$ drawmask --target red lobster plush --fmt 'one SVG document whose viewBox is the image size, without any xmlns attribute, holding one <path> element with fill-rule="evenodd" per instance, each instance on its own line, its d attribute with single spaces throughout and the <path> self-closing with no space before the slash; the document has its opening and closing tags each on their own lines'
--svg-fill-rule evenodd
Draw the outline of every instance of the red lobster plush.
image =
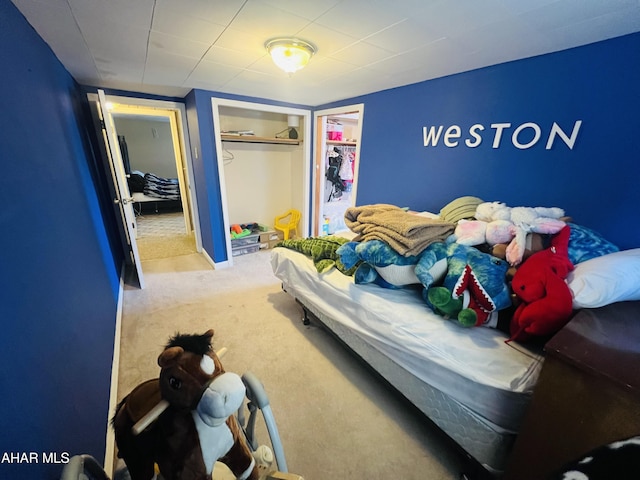
<svg viewBox="0 0 640 480">
<path fill-rule="evenodd" d="M 531 256 L 519 267 L 514 276 L 511 284 L 513 292 L 522 302 L 517 308 L 512 318 L 510 326 L 511 340 L 524 341 L 534 336 L 545 336 L 555 333 L 567 323 L 571 317 L 573 309 L 571 292 L 565 281 L 568 274 L 574 267 L 568 257 L 568 245 L 571 228 L 567 225 L 552 238 L 550 248 L 535 253 Z"/>
<path fill-rule="evenodd" d="M 119 404 L 113 422 L 119 454 L 126 464 L 132 480 L 150 480 L 155 478 L 154 464 L 158 465 L 160 473 L 165 480 L 210 480 L 215 462 L 219 460 L 227 465 L 238 479 L 258 480 L 259 472 L 236 418 L 233 414 L 242 404 L 246 388 L 238 375 L 225 372 L 219 359 L 210 346 L 214 331 L 210 330 L 201 335 L 177 335 L 172 338 L 158 358 L 158 363 L 161 368 L 160 377 L 140 384 Z M 165 410 L 148 426 L 136 435 L 133 427 L 157 405 L 167 405 Z"/>
</svg>

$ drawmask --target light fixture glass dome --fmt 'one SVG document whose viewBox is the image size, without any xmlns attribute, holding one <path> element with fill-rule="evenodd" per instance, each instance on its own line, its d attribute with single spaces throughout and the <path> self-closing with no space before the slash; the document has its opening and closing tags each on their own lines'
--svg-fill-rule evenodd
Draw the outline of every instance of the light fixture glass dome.
<svg viewBox="0 0 640 480">
<path fill-rule="evenodd" d="M 274 63 L 284 71 L 291 74 L 303 68 L 309 61 L 316 52 L 316 47 L 307 41 L 295 38 L 275 38 L 265 42 L 265 47 L 271 56 Z"/>
</svg>

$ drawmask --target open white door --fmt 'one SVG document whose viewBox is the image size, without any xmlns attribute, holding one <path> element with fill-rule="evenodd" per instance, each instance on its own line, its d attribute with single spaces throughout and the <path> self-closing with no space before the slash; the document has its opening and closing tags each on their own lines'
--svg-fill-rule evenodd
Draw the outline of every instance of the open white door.
<svg viewBox="0 0 640 480">
<path fill-rule="evenodd" d="M 127 241 L 130 248 L 131 259 L 137 272 L 140 288 L 144 288 L 144 282 L 140 258 L 137 246 L 135 230 L 135 214 L 133 208 L 133 199 L 129 191 L 125 172 L 113 119 L 107 107 L 107 101 L 103 90 L 98 90 L 98 101 L 97 108 L 101 123 L 111 172 L 116 189 L 116 198 L 112 199 L 119 207 L 127 236 Z"/>
</svg>

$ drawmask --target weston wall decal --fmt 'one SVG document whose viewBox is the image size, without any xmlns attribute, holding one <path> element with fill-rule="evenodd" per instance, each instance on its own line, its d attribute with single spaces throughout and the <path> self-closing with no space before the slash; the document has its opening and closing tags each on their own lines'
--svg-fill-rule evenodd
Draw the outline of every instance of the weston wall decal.
<svg viewBox="0 0 640 480">
<path fill-rule="evenodd" d="M 483 134 L 487 127 L 481 124 L 475 124 L 467 129 L 468 136 L 462 141 L 466 147 L 473 148 L 478 147 L 483 142 L 484 136 L 493 137 L 492 148 L 496 149 L 503 146 L 503 136 L 508 136 L 512 129 L 512 123 L 491 123 L 490 130 Z M 452 125 L 446 128 L 442 125 L 439 126 L 422 126 L 423 147 L 437 147 L 441 137 L 443 146 L 451 148 L 458 147 L 461 143 L 463 129 L 458 125 Z M 542 137 L 543 129 L 536 122 L 525 122 L 516 127 L 510 135 L 511 145 L 518 149 L 528 149 L 538 144 Z M 572 151 L 583 120 L 576 120 L 570 134 L 566 133 L 558 123 L 553 122 L 546 136 L 545 150 L 550 150 L 558 138 Z"/>
</svg>

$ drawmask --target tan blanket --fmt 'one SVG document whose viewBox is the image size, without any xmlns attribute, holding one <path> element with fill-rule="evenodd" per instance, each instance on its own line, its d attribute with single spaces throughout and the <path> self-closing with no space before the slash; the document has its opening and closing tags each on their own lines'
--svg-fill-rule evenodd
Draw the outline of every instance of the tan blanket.
<svg viewBox="0 0 640 480">
<path fill-rule="evenodd" d="M 455 224 L 437 219 L 431 219 L 407 212 L 397 206 L 384 204 L 375 204 L 348 208 L 345 213 L 345 223 L 350 230 L 357 234 L 353 241 L 365 241 L 377 239 L 387 243 L 400 254 L 404 256 L 417 255 L 429 245 L 434 242 L 443 241 L 455 231 Z"/>
</svg>

